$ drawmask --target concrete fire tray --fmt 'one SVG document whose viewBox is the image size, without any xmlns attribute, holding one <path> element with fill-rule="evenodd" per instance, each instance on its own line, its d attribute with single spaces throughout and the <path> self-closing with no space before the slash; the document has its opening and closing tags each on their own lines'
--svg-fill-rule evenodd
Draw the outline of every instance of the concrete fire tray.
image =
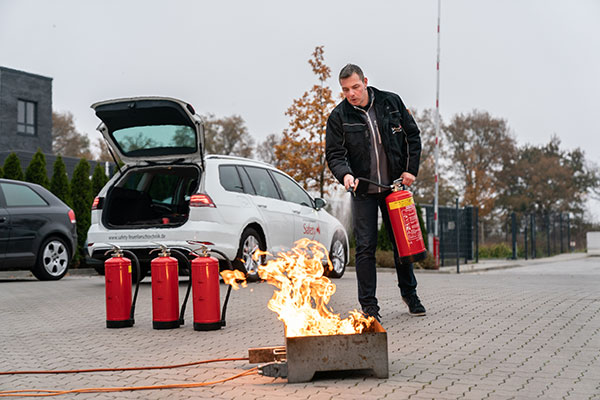
<svg viewBox="0 0 600 400">
<path fill-rule="evenodd" d="M 249 349 L 250 363 L 256 363 L 270 361 L 275 362 L 259 367 L 262 375 L 277 377 L 286 377 L 289 383 L 309 382 L 317 372 L 359 370 L 372 370 L 377 378 L 388 378 L 389 374 L 388 367 L 387 332 L 376 320 L 366 331 L 360 334 L 319 336 L 292 337 L 286 338 L 286 348 L 281 347 L 254 349 Z"/>
</svg>

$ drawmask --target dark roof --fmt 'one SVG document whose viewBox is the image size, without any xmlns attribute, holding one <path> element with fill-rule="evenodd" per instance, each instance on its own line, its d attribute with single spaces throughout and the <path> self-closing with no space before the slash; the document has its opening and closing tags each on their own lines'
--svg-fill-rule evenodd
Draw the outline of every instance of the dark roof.
<svg viewBox="0 0 600 400">
<path fill-rule="evenodd" d="M 38 78 L 49 80 L 53 80 L 53 78 L 44 76 L 42 75 L 31 73 L 20 70 L 10 68 L 6 67 L 0 66 L 0 72 L 4 71 L 27 75 Z"/>
</svg>

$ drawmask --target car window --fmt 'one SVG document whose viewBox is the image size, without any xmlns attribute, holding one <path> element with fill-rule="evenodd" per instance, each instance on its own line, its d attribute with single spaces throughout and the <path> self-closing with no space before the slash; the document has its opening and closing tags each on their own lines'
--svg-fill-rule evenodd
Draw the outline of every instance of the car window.
<svg viewBox="0 0 600 400">
<path fill-rule="evenodd" d="M 176 175 L 155 175 L 152 180 L 152 181 L 148 190 L 148 194 L 154 203 L 158 203 L 169 204 L 173 204 L 173 194 L 176 193 L 177 186 L 179 182 L 179 177 Z"/>
<path fill-rule="evenodd" d="M 232 165 L 223 165 L 219 167 L 219 179 L 221 184 L 224 189 L 228 191 L 239 192 L 244 192 L 244 190 L 240 177 L 236 168 Z"/>
<path fill-rule="evenodd" d="M 43 198 L 32 189 L 27 186 L 23 185 L 7 183 L 1 183 L 2 191 L 3 189 L 6 205 L 8 207 L 38 206 L 47 206 L 48 204 Z"/>
<path fill-rule="evenodd" d="M 248 175 L 244 168 L 240 167 L 237 168 L 243 184 L 244 190 L 245 193 L 252 194 L 256 194 L 256 193 Z"/>
<path fill-rule="evenodd" d="M 243 168 L 245 168 L 249 176 L 257 195 L 273 198 L 279 199 L 279 197 L 275 184 L 266 169 L 255 167 L 247 167 L 249 166 Z"/>
<path fill-rule="evenodd" d="M 290 178 L 280 173 L 272 171 L 272 173 L 280 188 L 282 192 L 284 199 L 291 202 L 310 207 L 312 207 L 312 202 L 310 196 L 294 181 Z"/>
<path fill-rule="evenodd" d="M 139 126 L 129 127 L 117 130 L 112 133 L 113 138 L 123 154 L 130 156 L 159 155 L 184 154 L 188 154 L 196 152 L 196 132 L 192 127 L 181 125 L 152 125 L 150 126 Z"/>
<path fill-rule="evenodd" d="M 138 172 L 134 172 L 127 175 L 127 178 L 123 186 L 123 188 L 135 190 L 138 190 L 138 187 L 143 176 L 143 173 Z"/>
</svg>

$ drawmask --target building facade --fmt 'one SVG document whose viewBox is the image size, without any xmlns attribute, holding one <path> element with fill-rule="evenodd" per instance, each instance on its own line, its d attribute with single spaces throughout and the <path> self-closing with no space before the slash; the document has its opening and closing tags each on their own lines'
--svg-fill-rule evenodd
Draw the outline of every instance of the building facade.
<svg viewBox="0 0 600 400">
<path fill-rule="evenodd" d="M 38 148 L 45 154 L 48 178 L 51 178 L 56 157 L 52 149 L 52 78 L 0 66 L 0 167 L 4 164 L 5 159 L 13 152 L 18 156 L 23 172 L 27 167 Z M 66 156 L 61 154 L 70 178 L 79 159 Z M 91 169 L 95 167 L 96 161 L 90 161 Z M 107 169 L 113 170 L 115 164 L 111 163 Z"/>
<path fill-rule="evenodd" d="M 52 154 L 52 78 L 12 69 L 0 66 L 0 150 L 36 152 L 40 148 L 44 154 Z"/>
</svg>

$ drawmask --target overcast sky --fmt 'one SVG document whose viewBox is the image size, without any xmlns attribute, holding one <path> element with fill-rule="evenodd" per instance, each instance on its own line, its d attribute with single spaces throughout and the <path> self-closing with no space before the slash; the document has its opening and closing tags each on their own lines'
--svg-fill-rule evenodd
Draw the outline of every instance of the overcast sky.
<svg viewBox="0 0 600 400">
<path fill-rule="evenodd" d="M 410 108 L 421 109 L 435 106 L 435 75 L 437 0 L 356 1 L 352 0 L 178 1 L 0 0 L 0 65 L 53 78 L 53 110 L 73 112 L 78 129 L 96 139 L 98 121 L 89 106 L 96 101 L 126 96 L 162 95 L 180 98 L 194 105 L 199 114 L 211 112 L 220 117 L 239 113 L 258 142 L 271 133 L 280 133 L 289 123 L 284 110 L 316 81 L 307 62 L 316 45 L 325 45 L 325 60 L 335 75 L 348 61 L 361 65 L 371 85 L 398 93 Z M 453 114 L 480 109 L 507 120 L 519 143 L 544 144 L 556 133 L 566 149 L 584 148 L 588 159 L 600 164 L 598 116 L 600 83 L 600 1 L 442 0 L 440 113 L 447 122 Z M 338 91 L 337 81 L 331 78 L 330 86 Z"/>
</svg>

